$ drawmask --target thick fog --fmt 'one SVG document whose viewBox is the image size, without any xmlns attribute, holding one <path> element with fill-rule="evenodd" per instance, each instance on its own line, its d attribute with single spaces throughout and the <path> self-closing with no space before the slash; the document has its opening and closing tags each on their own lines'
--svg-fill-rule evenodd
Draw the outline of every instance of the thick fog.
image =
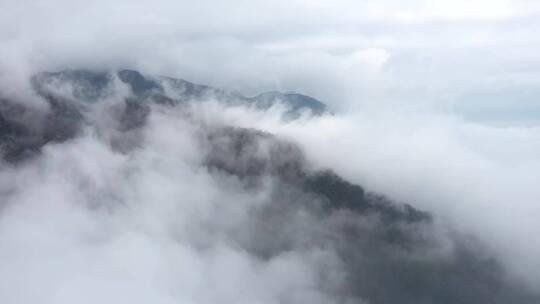
<svg viewBox="0 0 540 304">
<path fill-rule="evenodd" d="M 538 102 L 540 78 L 540 4 L 528 0 L 464 1 L 224 1 L 22 1 L 0 0 L 0 279 L 0 303 L 459 303 L 536 303 L 540 297 L 540 106 Z M 135 91 L 113 75 L 105 93 L 91 102 L 79 98 L 70 84 L 52 83 L 50 95 L 38 93 L 32 79 L 38 72 L 72 70 L 114 71 L 126 68 L 184 79 L 251 96 L 267 91 L 294 91 L 318 98 L 332 111 L 314 116 L 306 112 L 295 119 L 283 119 L 288 106 L 279 104 L 266 109 L 222 103 L 212 96 L 178 104 L 138 103 Z M 360 196 L 361 207 L 351 204 Z"/>
</svg>

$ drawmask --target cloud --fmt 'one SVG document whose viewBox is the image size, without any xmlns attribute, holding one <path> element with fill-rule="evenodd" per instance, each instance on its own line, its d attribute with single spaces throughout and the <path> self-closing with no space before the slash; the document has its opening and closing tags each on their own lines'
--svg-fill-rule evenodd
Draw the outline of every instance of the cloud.
<svg viewBox="0 0 540 304">
<path fill-rule="evenodd" d="M 540 279 L 537 274 L 529 270 L 539 267 L 540 240 L 533 232 L 539 228 L 540 209 L 537 202 L 540 195 L 538 188 L 540 161 L 538 153 L 540 149 L 540 129 L 535 127 L 486 125 L 466 121 L 459 117 L 446 114 L 424 113 L 373 109 L 369 111 L 351 113 L 337 117 L 331 116 L 316 120 L 298 121 L 282 125 L 275 116 L 268 113 L 248 119 L 234 111 L 228 112 L 228 122 L 238 122 L 243 126 L 253 126 L 293 140 L 303 147 L 309 159 L 319 166 L 332 168 L 350 180 L 365 186 L 369 190 L 384 194 L 398 201 L 408 202 L 421 209 L 431 211 L 450 226 L 477 235 L 520 277 L 526 277 L 533 287 Z"/>
<path fill-rule="evenodd" d="M 291 252 L 278 255 L 268 261 L 262 261 L 234 244 L 233 236 L 226 230 L 245 228 L 249 210 L 253 204 L 267 204 L 264 191 L 257 196 L 244 193 L 236 180 L 224 176 L 221 182 L 200 166 L 202 152 L 198 148 L 198 131 L 170 109 L 172 113 L 154 113 L 145 132 L 145 145 L 129 154 L 115 152 L 92 127 L 82 136 L 68 142 L 47 145 L 39 157 L 15 167 L 3 162 L 1 176 L 2 207 L 0 241 L 2 248 L 0 252 L 4 274 L 0 278 L 1 297 L 3 303 L 69 303 L 76 301 L 81 303 L 130 301 L 136 303 L 156 302 L 161 303 L 185 302 L 212 303 L 219 301 L 274 302 L 280 299 L 297 302 L 310 301 L 326 303 L 330 296 L 318 289 L 318 263 L 333 263 L 333 258 L 321 252 Z"/>
<path fill-rule="evenodd" d="M 475 263 L 492 254 L 510 271 L 513 279 L 526 281 L 534 289 L 540 279 L 531 269 L 539 269 L 538 198 L 540 134 L 537 126 L 539 66 L 537 53 L 540 6 L 533 1 L 382 1 L 225 1 L 219 2 L 151 1 L 56 1 L 38 2 L 2 0 L 0 14 L 0 98 L 42 107 L 30 119 L 47 117 L 47 104 L 33 93 L 27 79 L 36 71 L 75 68 L 110 69 L 129 67 L 253 94 L 267 90 L 298 91 L 328 102 L 338 115 L 283 124 L 277 107 L 264 113 L 203 103 L 190 110 L 200 124 L 188 120 L 182 110 L 152 110 L 144 129 L 122 130 L 117 120 L 126 105 L 117 102 L 130 94 L 125 87 L 117 87 L 119 93 L 92 108 L 77 138 L 47 144 L 40 155 L 18 166 L 1 162 L 0 259 L 4 275 L 0 277 L 0 293 L 6 303 L 63 302 L 223 302 L 340 302 L 344 293 L 362 302 L 365 290 L 350 294 L 340 289 L 347 280 L 347 268 L 333 250 L 305 250 L 303 240 L 284 238 L 292 230 L 314 238 L 350 225 L 361 231 L 378 231 L 370 220 L 357 223 L 346 214 L 337 214 L 322 224 L 311 212 L 291 212 L 290 225 L 276 224 L 281 218 L 252 217 L 251 211 L 275 201 L 272 180 L 262 179 L 260 192 L 247 192 L 240 178 L 208 171 L 203 164 L 207 152 L 198 139 L 207 135 L 206 125 L 257 128 L 299 144 L 311 166 L 331 168 L 350 181 L 433 214 L 441 224 L 435 234 L 436 261 L 446 263 L 449 242 L 445 228 L 476 236 L 490 253 L 473 255 Z M 253 254 L 267 241 L 301 246 L 265 260 Z M 271 236 L 258 243 L 254 236 L 262 235 L 253 219 L 269 222 L 264 232 Z M 385 277 L 385 271 L 372 275 L 354 277 L 362 282 Z M 482 276 L 491 267 L 477 266 Z"/>
<path fill-rule="evenodd" d="M 104 1 L 83 2 L 67 1 L 27 2 L 3 0 L 1 32 L 3 82 L 21 79 L 38 70 L 55 70 L 70 67 L 103 68 L 130 67 L 242 91 L 247 95 L 273 89 L 300 91 L 325 101 L 339 110 L 374 104 L 401 104 L 442 107 L 465 113 L 485 110 L 490 107 L 483 102 L 493 99 L 492 88 L 497 87 L 497 101 L 502 111 L 523 111 L 537 108 L 535 85 L 517 80 L 538 78 L 538 60 L 529 46 L 537 44 L 535 32 L 540 9 L 533 1 L 415 1 L 405 4 L 392 1 L 377 2 L 337 1 L 276 1 L 269 3 L 262 1 L 230 1 L 226 2 L 200 1 L 195 4 L 182 1 L 137 2 L 119 1 L 112 3 Z M 382 67 L 378 57 L 369 62 L 351 60 L 355 55 L 381 49 L 390 56 Z M 520 96 L 516 98 L 517 92 L 529 92 Z"/>
<path fill-rule="evenodd" d="M 445 116 L 396 116 L 392 113 L 352 114 L 348 116 L 328 116 L 283 123 L 279 107 L 262 112 L 239 107 L 225 107 L 210 101 L 175 107 L 153 105 L 143 124 L 123 131 L 109 121 L 117 116 L 110 106 L 123 106 L 123 98 L 93 104 L 82 114 L 88 118 L 79 134 L 64 141 L 49 142 L 35 155 L 13 162 L 1 161 L 0 261 L 3 271 L 0 281 L 2 303 L 60 303 L 104 301 L 216 303 L 225 300 L 229 302 L 302 303 L 306 301 L 325 303 L 377 301 L 415 303 L 422 299 L 459 300 L 466 285 L 469 297 L 481 301 L 497 298 L 526 304 L 534 298 L 519 280 L 524 280 L 534 287 L 539 278 L 528 270 L 538 265 L 534 235 L 538 210 L 535 204 L 537 170 L 528 170 L 539 165 L 528 143 L 538 141 L 537 129 L 499 129 L 467 124 Z M 346 202 L 348 190 L 356 200 L 364 194 L 333 175 L 314 188 L 307 188 L 320 168 L 331 168 L 349 180 L 393 199 L 433 213 L 435 220 L 369 193 L 359 206 Z M 332 182 L 346 188 L 336 198 L 320 196 Z M 113 142 L 138 132 L 130 149 L 118 150 Z M 492 149 L 508 139 L 514 143 L 506 149 Z M 368 200 L 376 200 L 372 211 L 361 209 Z M 479 242 L 460 235 L 475 235 Z M 406 288 L 402 280 L 414 278 Z"/>
</svg>

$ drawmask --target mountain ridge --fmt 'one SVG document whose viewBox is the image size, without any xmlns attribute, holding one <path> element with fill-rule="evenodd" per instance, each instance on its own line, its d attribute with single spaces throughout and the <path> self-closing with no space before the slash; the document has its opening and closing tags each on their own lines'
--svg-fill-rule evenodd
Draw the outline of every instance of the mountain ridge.
<svg viewBox="0 0 540 304">
<path fill-rule="evenodd" d="M 231 105 L 245 105 L 264 110 L 281 103 L 287 109 L 286 118 L 293 119 L 298 117 L 306 111 L 310 115 L 319 116 L 330 112 L 326 104 L 310 96 L 298 93 L 272 91 L 260 93 L 250 97 L 235 91 L 230 91 L 202 84 L 193 83 L 184 79 L 167 76 L 161 76 L 145 75 L 138 71 L 129 69 L 123 69 L 116 71 L 96 71 L 85 69 L 75 69 L 53 72 L 40 72 L 32 77 L 32 83 L 34 88 L 40 95 L 49 94 L 54 90 L 54 86 L 72 86 L 74 98 L 92 102 L 97 100 L 107 87 L 113 85 L 114 77 L 118 78 L 122 83 L 129 87 L 135 98 L 148 99 L 158 103 L 175 104 L 184 102 L 209 100 L 211 99 Z"/>
</svg>

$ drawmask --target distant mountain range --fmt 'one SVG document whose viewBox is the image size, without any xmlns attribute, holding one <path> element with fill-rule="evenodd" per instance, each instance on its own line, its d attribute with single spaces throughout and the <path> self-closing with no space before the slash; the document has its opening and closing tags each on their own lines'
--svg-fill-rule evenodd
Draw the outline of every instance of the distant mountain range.
<svg viewBox="0 0 540 304">
<path fill-rule="evenodd" d="M 172 105 L 189 101 L 214 100 L 231 105 L 242 105 L 254 107 L 260 109 L 266 109 L 274 105 L 280 104 L 289 110 L 286 115 L 290 118 L 298 116 L 302 111 L 312 115 L 319 115 L 328 112 L 327 105 L 316 99 L 299 93 L 284 93 L 275 91 L 267 92 L 251 97 L 246 97 L 241 94 L 190 82 L 186 80 L 163 76 L 155 76 L 145 75 L 135 70 L 121 70 L 117 72 L 101 72 L 86 70 L 68 70 L 57 72 L 43 72 L 34 76 L 32 82 L 39 95 L 69 98 L 92 102 L 114 93 L 116 79 L 130 89 L 132 94 L 131 98 L 140 101 L 152 102 Z"/>
</svg>

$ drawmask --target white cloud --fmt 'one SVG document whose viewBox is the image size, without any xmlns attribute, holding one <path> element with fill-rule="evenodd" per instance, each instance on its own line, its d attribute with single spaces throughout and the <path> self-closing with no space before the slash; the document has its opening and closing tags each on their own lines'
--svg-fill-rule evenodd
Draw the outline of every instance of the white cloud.
<svg viewBox="0 0 540 304">
<path fill-rule="evenodd" d="M 540 267 L 540 237 L 533 232 L 540 229 L 540 207 L 538 203 L 540 175 L 540 127 L 499 127 L 467 122 L 459 118 L 444 114 L 405 112 L 401 110 L 372 110 L 352 113 L 337 117 L 331 116 L 317 120 L 300 121 L 283 124 L 271 113 L 251 118 L 235 111 L 219 112 L 231 123 L 235 122 L 245 126 L 254 126 L 294 140 L 302 145 L 310 159 L 319 166 L 332 168 L 350 180 L 365 186 L 370 190 L 387 195 L 395 200 L 408 202 L 421 209 L 431 211 L 450 226 L 479 237 L 504 260 L 514 274 L 526 279 L 534 287 L 540 280 L 538 273 L 529 271 Z"/>
<path fill-rule="evenodd" d="M 49 1 L 31 2 L 2 0 L 0 40 L 3 46 L 1 60 L 3 84 L 38 70 L 63 69 L 67 67 L 131 67 L 243 91 L 248 94 L 275 89 L 300 91 L 317 97 L 339 109 L 347 109 L 352 104 L 374 104 L 390 100 L 394 103 L 440 103 L 440 96 L 446 96 L 446 101 L 458 105 L 478 103 L 478 99 L 489 99 L 490 89 L 481 85 L 485 78 L 497 79 L 493 85 L 499 87 L 505 108 L 531 108 L 532 99 L 514 101 L 515 84 L 507 82 L 504 74 L 495 73 L 494 69 L 512 69 L 513 73 L 526 71 L 534 77 L 538 74 L 538 56 L 522 57 L 540 44 L 535 33 L 540 25 L 537 21 L 540 9 L 534 1 L 414 1 L 405 3 L 393 1 L 272 1 L 200 1 L 196 3 L 181 1 L 136 2 L 124 1 Z M 350 55 L 376 49 L 383 50 L 392 55 L 385 63 L 383 71 L 376 70 L 377 75 L 370 77 L 374 66 L 380 65 L 379 57 L 367 62 L 352 61 Z M 535 92 L 534 85 L 519 86 L 520 91 Z"/>
<path fill-rule="evenodd" d="M 528 270 L 539 268 L 538 217 L 540 132 L 537 127 L 524 127 L 525 112 L 540 113 L 538 101 L 540 5 L 535 1 L 308 1 L 85 1 L 34 1 L 0 0 L 0 95 L 35 101 L 29 93 L 27 77 L 36 71 L 72 68 L 133 68 L 239 90 L 249 95 L 271 89 L 300 91 L 318 98 L 339 110 L 356 109 L 343 116 L 283 125 L 262 115 L 220 111 L 221 120 L 263 128 L 300 142 L 314 163 L 335 168 L 341 174 L 372 189 L 432 211 L 452 224 L 481 237 L 518 273 L 533 282 L 540 281 L 539 275 Z M 5 167 L 0 173 L 2 193 L 17 193 L 2 204 L 0 267 L 7 276 L 0 276 L 5 303 L 34 303 L 49 299 L 53 303 L 104 301 L 103 295 L 121 302 L 211 302 L 216 299 L 234 302 L 247 284 L 251 289 L 241 296 L 271 300 L 277 294 L 287 294 L 289 285 L 301 289 L 300 299 L 325 298 L 310 288 L 313 277 L 309 267 L 320 257 L 288 256 L 267 265 L 259 265 L 234 248 L 218 248 L 220 254 L 199 255 L 188 234 L 207 233 L 194 224 L 216 218 L 214 203 L 221 198 L 248 205 L 247 198 L 217 187 L 206 173 L 192 170 L 201 156 L 193 142 L 190 126 L 162 113 L 160 124 L 150 124 L 149 148 L 134 156 L 115 154 L 90 133 L 78 141 L 48 147 L 43 158 L 19 171 Z M 117 201 L 132 200 L 136 207 L 111 216 L 106 210 L 94 217 L 73 202 Z M 468 122 L 439 112 L 464 112 L 486 120 L 509 120 L 519 125 L 504 128 Z M 185 243 L 173 245 L 164 233 L 177 225 L 186 230 Z M 227 210 L 227 225 L 241 225 L 243 208 Z M 233 269 L 239 274 L 231 280 L 218 280 Z M 207 282 L 215 283 L 212 294 L 203 295 Z M 183 197 L 178 210 L 176 197 Z M 181 292 L 174 289 L 179 285 L 186 286 Z"/>
<path fill-rule="evenodd" d="M 290 250 L 269 259 L 261 259 L 236 244 L 234 232 L 247 229 L 252 205 L 269 203 L 266 191 L 255 193 L 243 191 L 239 182 L 232 177 L 217 178 L 200 165 L 205 151 L 200 149 L 200 130 L 182 118 L 181 111 L 155 109 L 145 131 L 144 146 L 128 154 L 121 154 L 111 149 L 106 138 L 89 128 L 83 136 L 68 142 L 47 145 L 40 157 L 16 167 L 1 162 L 0 191 L 2 195 L 2 213 L 0 217 L 0 299 L 2 303 L 115 303 L 120 302 L 143 303 L 215 303 L 219 302 L 274 303 L 278 301 L 328 303 L 334 300 L 332 294 L 321 289 L 318 272 L 324 267 L 335 263 L 327 274 L 340 273 L 338 261 L 331 253 L 323 250 L 301 251 Z"/>
</svg>

